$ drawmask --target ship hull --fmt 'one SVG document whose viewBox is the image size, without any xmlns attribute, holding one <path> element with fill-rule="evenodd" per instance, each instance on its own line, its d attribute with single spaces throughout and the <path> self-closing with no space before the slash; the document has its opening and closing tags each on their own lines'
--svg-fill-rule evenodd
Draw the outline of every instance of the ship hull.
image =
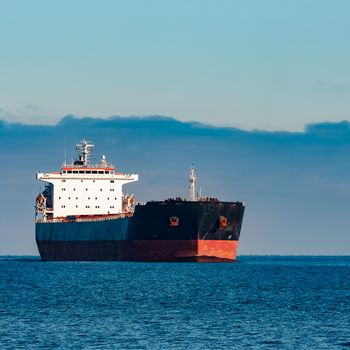
<svg viewBox="0 0 350 350">
<path fill-rule="evenodd" d="M 232 261 L 236 260 L 238 241 L 220 241 L 214 240 L 206 241 L 160 240 L 145 240 L 141 241 L 60 241 L 38 242 L 38 246 L 42 260 L 47 261 L 197 261 L 201 262 L 212 261 Z"/>
<path fill-rule="evenodd" d="M 36 224 L 36 241 L 42 260 L 47 261 L 236 261 L 237 251 L 244 210 L 244 206 L 239 202 L 175 202 L 150 202 L 143 206 L 137 206 L 134 215 L 130 217 L 92 221 L 70 222 L 49 222 Z M 223 224 L 221 218 L 225 219 Z"/>
</svg>

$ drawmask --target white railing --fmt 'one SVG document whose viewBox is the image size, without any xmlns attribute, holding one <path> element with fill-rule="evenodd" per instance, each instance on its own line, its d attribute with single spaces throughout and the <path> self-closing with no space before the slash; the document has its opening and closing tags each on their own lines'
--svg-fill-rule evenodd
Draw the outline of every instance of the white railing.
<svg viewBox="0 0 350 350">
<path fill-rule="evenodd" d="M 81 217 L 77 217 L 73 220 L 72 218 L 71 220 L 66 217 L 60 218 L 54 218 L 38 219 L 37 218 L 36 223 L 61 223 L 88 222 L 93 222 L 111 220 L 116 219 L 120 219 L 130 217 L 134 214 L 130 212 L 131 213 L 124 213 L 113 215 L 109 215 L 97 217 L 84 217 L 86 218 Z M 71 216 L 74 217 L 74 215 Z"/>
</svg>

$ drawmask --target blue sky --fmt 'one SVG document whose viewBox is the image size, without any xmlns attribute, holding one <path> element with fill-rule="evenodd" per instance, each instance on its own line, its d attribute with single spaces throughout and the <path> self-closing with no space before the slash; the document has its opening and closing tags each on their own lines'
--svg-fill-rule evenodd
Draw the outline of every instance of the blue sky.
<svg viewBox="0 0 350 350">
<path fill-rule="evenodd" d="M 259 0 L 237 1 L 232 0 L 122 1 L 115 0 L 91 1 L 0 0 L 0 119 L 30 123 L 53 124 L 65 115 L 108 117 L 112 115 L 168 115 L 184 121 L 193 120 L 219 125 L 234 126 L 247 129 L 288 130 L 302 130 L 307 122 L 347 120 L 349 114 L 350 72 L 349 66 L 350 58 L 350 2 L 345 0 L 326 1 L 322 0 L 285 1 Z"/>
<path fill-rule="evenodd" d="M 114 0 L 92 1 L 0 0 L 0 159 L 3 166 L 0 170 L 0 203 L 7 203 L 1 208 L 0 254 L 35 254 L 33 205 L 40 186 L 35 179 L 35 171 L 57 170 L 63 159 L 64 138 L 72 146 L 85 136 L 96 143 L 98 152 L 106 154 L 122 170 L 140 172 L 140 182 L 129 186 L 142 201 L 186 194 L 188 167 L 195 162 L 205 193 L 226 200 L 244 200 L 248 203 L 240 247 L 240 254 L 349 254 L 348 213 L 350 190 L 350 128 L 349 124 L 350 76 L 350 2 L 345 0 L 324 1 L 231 0 L 123 1 Z M 176 119 L 150 118 L 146 116 L 169 116 Z M 144 116 L 135 119 L 127 116 Z"/>
</svg>

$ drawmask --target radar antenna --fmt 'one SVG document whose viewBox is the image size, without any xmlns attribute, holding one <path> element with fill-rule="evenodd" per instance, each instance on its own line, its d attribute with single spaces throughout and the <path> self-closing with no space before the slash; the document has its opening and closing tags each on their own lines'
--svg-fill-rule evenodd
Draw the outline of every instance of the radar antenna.
<svg viewBox="0 0 350 350">
<path fill-rule="evenodd" d="M 76 150 L 80 151 L 81 153 L 79 157 L 80 161 L 82 161 L 83 165 L 83 166 L 87 166 L 90 164 L 91 152 L 91 151 L 95 146 L 95 145 L 88 142 L 91 142 L 84 139 L 82 140 L 80 144 L 76 144 Z"/>
<path fill-rule="evenodd" d="M 197 176 L 195 172 L 195 168 L 193 164 L 192 164 L 189 176 L 189 189 L 190 201 L 196 201 L 197 199 L 196 188 L 196 184 Z"/>
</svg>

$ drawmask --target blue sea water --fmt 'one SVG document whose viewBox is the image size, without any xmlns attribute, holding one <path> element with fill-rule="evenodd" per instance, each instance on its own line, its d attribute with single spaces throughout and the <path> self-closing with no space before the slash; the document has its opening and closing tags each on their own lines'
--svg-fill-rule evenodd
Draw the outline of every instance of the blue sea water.
<svg viewBox="0 0 350 350">
<path fill-rule="evenodd" d="M 0 349 L 343 349 L 350 348 L 350 257 L 264 257 L 242 256 L 235 264 L 201 263 L 44 263 L 34 258 L 0 258 Z"/>
</svg>

